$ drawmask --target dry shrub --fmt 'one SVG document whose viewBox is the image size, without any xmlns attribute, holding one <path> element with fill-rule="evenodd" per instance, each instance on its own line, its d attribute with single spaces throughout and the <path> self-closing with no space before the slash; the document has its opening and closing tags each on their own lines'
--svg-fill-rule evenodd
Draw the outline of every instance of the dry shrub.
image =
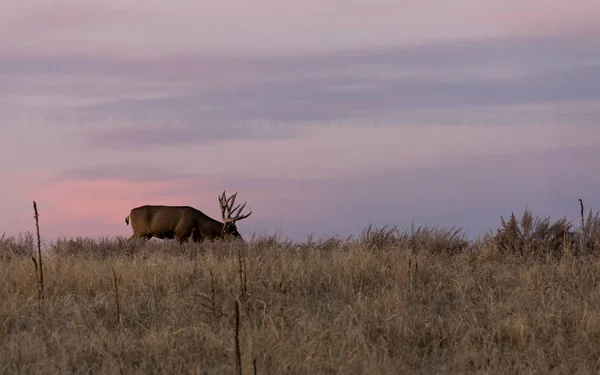
<svg viewBox="0 0 600 375">
<path fill-rule="evenodd" d="M 470 245 L 462 228 L 450 228 L 428 227 L 426 226 L 415 229 L 413 225 L 409 232 L 408 230 L 401 234 L 400 241 L 404 242 L 406 247 L 410 249 L 415 253 L 436 254 L 457 254 L 469 249 Z"/>
<path fill-rule="evenodd" d="M 29 257 L 33 254 L 34 244 L 34 238 L 33 234 L 29 232 L 25 232 L 24 234 L 22 233 L 15 236 L 7 237 L 3 233 L 0 237 L 0 257 L 8 259 L 15 257 Z"/>
<path fill-rule="evenodd" d="M 507 222 L 501 217 L 501 227 L 493 238 L 493 242 L 501 253 L 523 256 L 531 256 L 540 258 L 555 257 L 560 257 L 567 253 L 579 253 L 578 248 L 577 239 L 575 233 L 571 231 L 572 225 L 565 217 L 551 224 L 550 218 L 541 219 L 537 216 L 534 218 L 530 211 L 526 209 L 523 214 L 521 220 L 517 220 L 513 212 Z"/>
<path fill-rule="evenodd" d="M 594 215 L 591 209 L 584 221 L 582 226 L 580 235 L 578 239 L 581 244 L 581 248 L 585 250 L 589 253 L 600 253 L 600 212 L 598 212 Z"/>
<path fill-rule="evenodd" d="M 274 235 L 262 236 L 258 236 L 258 237 L 253 235 L 250 239 L 249 242 L 253 244 L 254 247 L 264 247 L 273 248 L 281 245 L 281 242 L 278 237 Z"/>
<path fill-rule="evenodd" d="M 400 250 L 410 249 L 412 253 L 433 254 L 457 254 L 469 249 L 470 245 L 466 237 L 461 228 L 440 228 L 436 226 L 432 227 L 425 226 L 416 228 L 413 226 L 408 230 L 400 232 L 396 226 L 386 226 L 379 228 L 370 225 L 361 232 L 358 243 L 368 249 L 373 250 L 391 249 Z"/>
<path fill-rule="evenodd" d="M 336 237 L 324 238 L 319 238 L 318 240 L 314 240 L 312 235 L 309 235 L 306 241 L 301 243 L 294 244 L 289 241 L 287 248 L 290 251 L 299 251 L 297 252 L 317 250 L 324 252 L 330 252 L 343 246 L 349 242 L 349 238 L 345 241 L 342 239 Z"/>
<path fill-rule="evenodd" d="M 132 247 L 126 243 L 125 239 L 121 237 L 102 237 L 97 239 L 80 237 L 76 237 L 72 238 L 59 238 L 53 246 L 52 245 L 53 252 L 60 256 L 69 257 L 99 258 L 119 255 L 130 254 L 132 253 Z"/>
<path fill-rule="evenodd" d="M 359 244 L 370 250 L 379 250 L 390 247 L 398 243 L 399 236 L 399 232 L 396 226 L 385 226 L 380 228 L 374 227 L 371 224 L 362 231 L 358 239 Z"/>
<path fill-rule="evenodd" d="M 222 248 L 221 241 L 207 241 L 201 244 L 191 242 L 185 243 L 181 246 L 175 246 L 169 241 L 164 241 L 159 239 L 143 240 L 135 240 L 129 241 L 121 236 L 108 237 L 90 238 L 77 237 L 69 239 L 62 238 L 57 240 L 55 244 L 51 245 L 54 253 L 64 257 L 75 257 L 89 259 L 98 259 L 125 256 L 146 258 L 158 253 L 161 254 L 168 254 L 176 256 L 183 256 L 192 259 L 200 252 L 210 250 L 216 246 Z M 236 245 L 224 245 L 230 248 Z"/>
</svg>

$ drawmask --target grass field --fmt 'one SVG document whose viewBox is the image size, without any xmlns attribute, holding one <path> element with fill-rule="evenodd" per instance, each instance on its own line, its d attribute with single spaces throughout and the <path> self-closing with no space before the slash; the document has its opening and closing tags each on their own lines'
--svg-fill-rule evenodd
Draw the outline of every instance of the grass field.
<svg viewBox="0 0 600 375">
<path fill-rule="evenodd" d="M 600 217 L 588 215 L 583 230 L 564 221 L 539 220 L 526 213 L 519 219 L 511 218 L 497 231 L 475 241 L 466 241 L 460 231 L 422 228 L 399 231 L 392 228 L 368 228 L 354 238 L 291 243 L 271 238 L 246 239 L 246 245 L 219 242 L 179 246 L 172 241 L 134 244 L 120 238 L 59 240 L 43 255 L 43 300 L 39 300 L 38 279 L 32 256 L 37 258 L 35 234 L 0 240 L 0 372 L 7 374 L 16 373 L 235 374 L 238 356 L 243 374 L 312 374 L 503 373 L 575 374 L 599 373 L 600 365 Z"/>
</svg>

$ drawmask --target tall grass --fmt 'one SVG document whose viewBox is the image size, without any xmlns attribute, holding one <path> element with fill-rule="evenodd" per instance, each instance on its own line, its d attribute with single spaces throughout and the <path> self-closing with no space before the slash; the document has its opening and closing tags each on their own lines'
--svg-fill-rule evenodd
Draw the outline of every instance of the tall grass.
<svg viewBox="0 0 600 375">
<path fill-rule="evenodd" d="M 495 232 L 468 242 L 460 229 L 368 227 L 355 238 L 312 240 L 298 243 L 270 238 L 253 238 L 244 245 L 221 242 L 178 245 L 173 241 L 141 244 L 108 237 L 95 240 L 83 238 L 59 239 L 44 256 L 45 298 L 44 320 L 39 319 L 36 309 L 37 289 L 29 257 L 35 245 L 32 235 L 0 239 L 0 372 L 5 373 L 253 373 L 366 373 L 373 374 L 428 373 L 597 373 L 600 369 L 600 290 L 597 286 L 600 279 L 600 218 L 590 212 L 579 230 L 564 220 L 539 219 L 526 210 L 519 220 L 514 214 Z"/>
</svg>

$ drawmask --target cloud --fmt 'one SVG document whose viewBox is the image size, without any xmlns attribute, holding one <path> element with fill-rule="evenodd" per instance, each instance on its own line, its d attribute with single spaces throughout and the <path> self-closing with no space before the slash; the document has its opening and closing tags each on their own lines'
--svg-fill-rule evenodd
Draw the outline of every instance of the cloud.
<svg viewBox="0 0 600 375">
<path fill-rule="evenodd" d="M 110 20 L 114 22 L 124 22 L 131 21 L 135 13 L 114 6 L 114 4 L 109 5 L 66 3 L 68 2 L 50 4 L 34 0 L 28 3 L 38 2 L 37 6 L 32 6 L 28 7 L 21 4 L 12 4 L 12 16 L 3 23 L 3 27 L 10 30 L 18 28 L 23 31 L 35 34 L 42 32 L 50 32 L 63 29 L 70 30 L 78 28 L 84 28 L 97 25 Z M 5 4 L 1 9 L 9 4 Z"/>
<path fill-rule="evenodd" d="M 184 179 L 187 177 L 183 174 L 174 172 L 169 169 L 146 165 L 133 165 L 104 165 L 76 167 L 60 171 L 55 178 L 51 179 L 54 181 L 62 181 L 66 180 L 77 181 L 93 181 L 114 180 L 134 182 L 158 182 Z"/>
<path fill-rule="evenodd" d="M 348 2 L 307 0 L 299 3 L 292 1 L 257 0 L 251 4 L 228 1 L 203 4 L 188 0 L 180 0 L 168 3 L 161 1 L 146 1 L 143 7 L 132 1 L 105 0 L 100 4 L 51 3 L 47 0 L 30 0 L 24 3 L 16 0 L 9 0 L 0 4 L 0 50 L 22 54 L 51 55 L 62 54 L 96 56 L 104 55 L 121 56 L 162 56 L 203 51 L 213 54 L 255 55 L 276 54 L 300 54 L 374 46 L 387 46 L 476 37 L 575 34 L 598 29 L 594 16 L 599 10 L 595 0 L 559 0 L 545 1 L 543 8 L 536 2 L 525 3 L 514 0 L 489 0 L 485 4 L 474 0 L 461 0 L 457 3 L 436 2 L 433 9 L 430 3 L 421 3 L 411 0 L 391 2 L 387 0 L 374 0 L 367 5 Z"/>
<path fill-rule="evenodd" d="M 297 129 L 289 128 L 279 128 L 271 126 L 266 127 L 259 125 L 254 127 L 245 123 L 243 127 L 237 126 L 212 126 L 199 123 L 189 123 L 184 125 L 163 124 L 159 126 L 142 124 L 118 129 L 96 130 L 85 133 L 84 138 L 85 144 L 94 148 L 124 150 L 131 148 L 141 149 L 139 148 L 173 145 L 195 145 L 210 144 L 218 141 L 231 140 L 280 140 L 298 137 Z M 191 164 L 195 163 L 193 159 L 188 161 Z"/>
<path fill-rule="evenodd" d="M 464 124 L 486 125 L 487 121 L 509 123 L 552 122 L 568 114 L 571 122 L 585 124 L 595 121 L 600 112 L 595 104 L 574 114 L 570 109 L 573 102 L 592 102 L 600 100 L 600 85 L 594 84 L 600 72 L 600 43 L 597 38 L 538 37 L 533 38 L 510 38 L 433 44 L 382 50 L 374 49 L 291 58 L 229 59 L 198 58 L 110 63 L 101 75 L 83 74 L 90 79 L 60 86 L 77 106 L 78 115 L 102 119 L 111 118 L 160 123 L 175 121 L 196 125 L 176 128 L 172 134 L 188 131 L 191 127 L 205 127 L 208 139 L 222 139 L 227 137 L 221 129 L 235 122 L 240 136 L 265 138 L 260 130 L 244 131 L 243 123 L 261 122 L 283 124 L 303 122 L 365 121 L 380 122 Z M 147 125 L 149 138 L 180 138 Z M 22 88 L 29 87 L 31 98 L 45 91 L 29 81 L 27 86 L 18 80 L 14 85 Z M 50 91 L 57 86 L 55 80 L 43 85 L 55 101 L 59 93 Z M 200 141 L 204 136 L 190 134 L 190 139 Z M 123 130 L 125 137 L 138 130 Z M 275 138 L 291 136 L 295 134 L 278 134 Z M 545 104 L 532 111 L 531 105 Z M 173 70 L 181 73 L 174 78 Z"/>
<path fill-rule="evenodd" d="M 243 77 L 251 78 L 255 75 L 262 81 L 276 81 L 288 78 L 325 77 L 358 73 L 371 77 L 390 78 L 412 76 L 428 76 L 432 73 L 441 73 L 451 79 L 450 73 L 471 76 L 501 76 L 506 72 L 519 74 L 547 68 L 557 68 L 580 63 L 583 59 L 598 62 L 600 42 L 597 35 L 546 35 L 540 36 L 481 37 L 447 41 L 435 41 L 380 47 L 370 45 L 341 50 L 335 49 L 320 52 L 293 55 L 257 56 L 243 56 L 215 55 L 198 52 L 190 52 L 159 57 L 129 58 L 108 55 L 94 56 L 59 54 L 48 56 L 0 54 L 0 74 L 37 74 L 41 73 L 92 74 L 137 77 L 183 82 L 193 82 L 196 86 L 208 81 L 211 89 L 215 81 L 227 81 L 232 74 L 236 81 Z"/>
<path fill-rule="evenodd" d="M 565 96 L 573 99 L 598 96 L 595 91 L 585 90 L 569 80 L 575 74 L 578 83 L 588 82 L 597 75 L 600 58 L 600 43 L 597 37 L 554 37 L 488 38 L 450 42 L 440 42 L 392 48 L 368 48 L 291 57 L 265 58 L 241 58 L 194 55 L 156 59 L 72 58 L 61 56 L 40 59 L 19 57 L 0 59 L 0 76 L 4 77 L 1 92 L 37 95 L 41 92 L 74 98 L 91 97 L 98 100 L 88 109 L 96 114 L 133 115 L 140 112 L 141 116 L 166 114 L 175 116 L 182 112 L 184 116 L 203 116 L 216 122 L 265 115 L 275 120 L 285 120 L 290 117 L 320 119 L 371 108 L 468 105 L 505 104 L 510 101 L 557 100 Z M 339 90 L 344 87 L 361 87 L 363 90 Z M 150 92 L 155 98 L 144 98 Z"/>
<path fill-rule="evenodd" d="M 92 167 L 102 160 L 101 165 L 139 164 L 169 169 L 173 172 L 209 176 L 216 174 L 248 177 L 325 178 L 359 175 L 366 171 L 381 170 L 388 168 L 412 168 L 459 164 L 468 159 L 489 155 L 510 155 L 525 150 L 541 152 L 571 147 L 581 147 L 597 145 L 600 138 L 600 128 L 594 126 L 563 124 L 520 124 L 491 126 L 449 125 L 411 125 L 383 124 L 376 126 L 344 124 L 332 125 L 315 123 L 311 125 L 296 126 L 301 135 L 278 140 L 266 139 L 229 139 L 211 143 L 168 143 L 169 139 L 145 138 L 132 133 L 130 137 L 124 137 L 118 130 L 120 149 L 114 144 L 97 145 L 93 138 L 87 140 L 87 145 L 77 150 L 87 149 L 89 161 L 78 161 Z M 190 127 L 189 133 L 202 132 L 201 128 L 194 130 Z"/>
</svg>

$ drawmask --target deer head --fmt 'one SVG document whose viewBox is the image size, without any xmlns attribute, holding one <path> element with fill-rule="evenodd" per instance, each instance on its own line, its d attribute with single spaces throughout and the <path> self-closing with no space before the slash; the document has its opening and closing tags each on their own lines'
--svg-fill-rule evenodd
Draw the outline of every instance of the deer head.
<svg viewBox="0 0 600 375">
<path fill-rule="evenodd" d="M 225 191 L 218 197 L 221 208 L 223 223 L 222 235 L 229 234 L 235 237 L 241 237 L 237 230 L 236 223 L 238 221 L 247 218 L 252 212 L 251 210 L 248 214 L 241 215 L 241 211 L 245 208 L 247 201 L 240 207 L 239 203 L 235 208 L 232 209 L 235 199 L 237 195 L 237 192 L 228 198 L 226 198 Z"/>
</svg>

